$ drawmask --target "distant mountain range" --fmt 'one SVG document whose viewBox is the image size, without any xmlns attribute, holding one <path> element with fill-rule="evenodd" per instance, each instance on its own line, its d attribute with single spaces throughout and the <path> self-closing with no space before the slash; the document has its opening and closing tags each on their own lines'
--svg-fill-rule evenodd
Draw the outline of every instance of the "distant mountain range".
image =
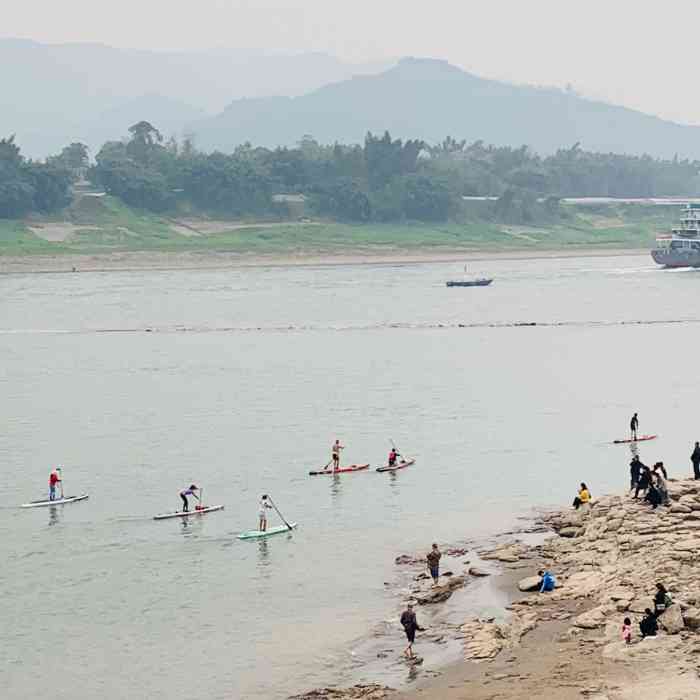
<svg viewBox="0 0 700 700">
<path fill-rule="evenodd" d="M 358 74 L 375 73 L 387 67 L 389 63 L 349 64 L 329 55 L 318 53 L 285 55 L 246 50 L 218 50 L 194 52 L 163 52 L 120 49 L 98 44 L 71 44 L 49 45 L 26 40 L 0 39 L 0 65 L 4 66 L 0 103 L 0 136 L 15 133 L 25 155 L 40 157 L 57 152 L 69 141 L 81 140 L 95 149 L 105 140 L 123 137 L 132 123 L 142 119 L 150 121 L 166 135 L 180 134 L 188 123 L 219 112 L 234 99 L 246 97 L 253 98 L 272 95 L 300 95 L 326 84 L 344 80 Z"/>
<path fill-rule="evenodd" d="M 626 108 L 590 100 L 565 91 L 516 85 L 480 78 L 440 60 L 407 58 L 380 74 L 361 76 L 326 86 L 302 96 L 235 100 L 221 114 L 191 125 L 201 148 L 227 151 L 243 141 L 269 146 L 294 144 L 304 134 L 310 134 L 320 142 L 361 142 L 368 130 L 378 133 L 389 130 L 394 137 L 419 138 L 435 144 L 450 135 L 458 139 L 479 140 L 498 145 L 528 145 L 537 152 L 548 153 L 580 142 L 583 149 L 594 151 L 700 158 L 700 127 L 676 124 Z"/>
<path fill-rule="evenodd" d="M 253 51 L 163 52 L 119 49 L 97 44 L 47 45 L 25 40 L 0 39 L 0 64 L 6 67 L 0 92 L 0 137 L 14 133 L 24 153 L 35 158 L 58 152 L 65 144 L 79 139 L 95 151 L 105 140 L 123 138 L 132 122 L 150 120 L 166 137 L 192 131 L 199 149 L 230 151 L 245 141 L 264 146 L 293 145 L 307 133 L 321 142 L 362 142 L 367 131 L 378 133 L 388 130 L 396 137 L 419 138 L 435 143 L 447 136 L 499 145 L 526 146 L 545 154 L 578 142 L 585 150 L 700 158 L 700 127 L 677 124 L 622 107 L 594 101 L 556 89 L 521 86 L 480 78 L 440 60 L 407 58 L 390 67 L 387 63 L 348 64 L 326 54 L 274 55 Z"/>
</svg>

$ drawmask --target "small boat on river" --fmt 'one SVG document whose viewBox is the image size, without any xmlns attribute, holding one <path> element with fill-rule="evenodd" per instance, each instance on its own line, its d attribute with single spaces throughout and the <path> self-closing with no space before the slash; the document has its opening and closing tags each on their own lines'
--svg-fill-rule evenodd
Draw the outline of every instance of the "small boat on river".
<svg viewBox="0 0 700 700">
<path fill-rule="evenodd" d="M 446 282 L 446 287 L 466 287 L 483 286 L 487 286 L 491 284 L 493 280 L 492 278 L 478 278 L 470 280 L 451 280 Z"/>
<path fill-rule="evenodd" d="M 446 287 L 468 287 L 487 286 L 491 284 L 494 278 L 466 278 L 467 269 L 465 265 L 464 269 L 465 277 L 461 280 L 450 280 L 446 282 Z"/>
</svg>

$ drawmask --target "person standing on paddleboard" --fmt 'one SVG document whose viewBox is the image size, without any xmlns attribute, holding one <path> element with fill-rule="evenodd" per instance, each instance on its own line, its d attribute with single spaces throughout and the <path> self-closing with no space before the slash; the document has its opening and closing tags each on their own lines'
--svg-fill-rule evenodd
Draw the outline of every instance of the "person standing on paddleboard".
<svg viewBox="0 0 700 700">
<path fill-rule="evenodd" d="M 189 512 L 189 504 L 187 496 L 191 495 L 195 497 L 199 501 L 199 497 L 196 492 L 200 489 L 194 484 L 192 484 L 187 488 L 180 492 L 180 496 L 183 502 L 183 512 Z"/>
<path fill-rule="evenodd" d="M 52 501 L 56 500 L 56 485 L 62 481 L 59 474 L 60 468 L 56 467 L 51 471 L 49 479 L 49 500 Z"/>
<path fill-rule="evenodd" d="M 332 447 L 332 455 L 333 471 L 337 471 L 340 467 L 340 451 L 345 447 L 341 444 L 339 439 L 336 440 Z"/>
<path fill-rule="evenodd" d="M 637 440 L 638 434 L 637 435 L 638 427 L 638 415 L 636 411 L 632 417 L 630 423 L 630 428 L 631 440 Z"/>
<path fill-rule="evenodd" d="M 259 532 L 266 532 L 267 528 L 267 509 L 271 509 L 273 507 L 270 502 L 267 495 L 263 495 L 260 500 L 259 513 Z"/>
</svg>

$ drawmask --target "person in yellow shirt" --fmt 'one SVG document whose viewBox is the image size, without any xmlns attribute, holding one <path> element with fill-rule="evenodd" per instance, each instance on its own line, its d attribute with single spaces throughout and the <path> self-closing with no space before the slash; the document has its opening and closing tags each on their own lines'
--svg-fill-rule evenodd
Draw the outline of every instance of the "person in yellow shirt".
<svg viewBox="0 0 700 700">
<path fill-rule="evenodd" d="M 577 509 L 579 509 L 581 505 L 590 503 L 591 499 L 590 492 L 586 484 L 582 482 L 579 489 L 577 497 L 573 500 L 573 506 Z"/>
</svg>

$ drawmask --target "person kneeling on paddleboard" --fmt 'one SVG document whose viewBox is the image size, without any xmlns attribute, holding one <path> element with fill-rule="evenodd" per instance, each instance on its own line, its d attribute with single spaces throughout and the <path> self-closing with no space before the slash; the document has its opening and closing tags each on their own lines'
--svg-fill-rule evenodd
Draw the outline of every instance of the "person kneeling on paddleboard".
<svg viewBox="0 0 700 700">
<path fill-rule="evenodd" d="M 196 492 L 199 490 L 197 486 L 192 483 L 188 488 L 181 491 L 180 496 L 183 502 L 183 512 L 189 512 L 189 504 L 187 496 L 191 495 L 195 497 L 199 501 L 199 497 Z"/>
<path fill-rule="evenodd" d="M 267 529 L 267 515 L 266 510 L 272 508 L 267 495 L 263 495 L 260 502 L 259 513 L 259 531 L 264 533 Z"/>
<path fill-rule="evenodd" d="M 392 448 L 392 449 L 389 454 L 388 459 L 388 466 L 392 467 L 396 465 L 397 457 L 400 457 L 400 455 L 397 451 L 396 448 Z"/>
<path fill-rule="evenodd" d="M 60 468 L 55 468 L 50 472 L 49 483 L 49 500 L 53 502 L 56 498 L 56 484 L 61 482 L 61 479 L 59 475 Z"/>
</svg>

